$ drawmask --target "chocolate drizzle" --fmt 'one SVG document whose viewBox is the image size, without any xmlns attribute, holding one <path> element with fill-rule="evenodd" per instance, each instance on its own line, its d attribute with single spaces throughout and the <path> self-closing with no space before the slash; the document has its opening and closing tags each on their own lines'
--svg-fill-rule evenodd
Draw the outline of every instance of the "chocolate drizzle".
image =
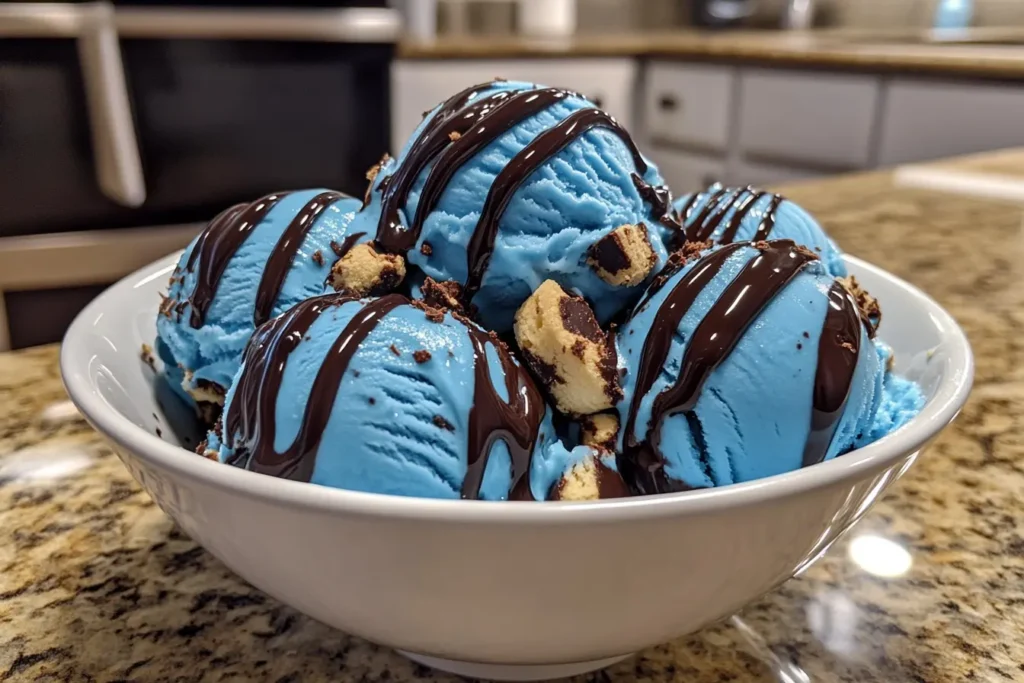
<svg viewBox="0 0 1024 683">
<path fill-rule="evenodd" d="M 467 301 L 471 299 L 480 286 L 493 250 L 500 220 L 514 193 L 529 176 L 549 159 L 583 134 L 596 127 L 608 129 L 627 145 L 633 157 L 635 166 L 640 173 L 646 173 L 647 165 L 629 135 L 614 118 L 599 109 L 588 108 L 575 111 L 557 124 L 540 134 L 515 155 L 496 177 L 490 188 L 479 219 L 468 246 L 468 277 L 465 287 Z"/>
<path fill-rule="evenodd" d="M 312 478 L 317 450 L 331 414 L 344 373 L 360 344 L 384 316 L 408 300 L 394 293 L 372 301 L 355 314 L 330 347 L 310 389 L 299 430 L 291 445 L 282 454 L 275 451 L 276 409 L 287 359 L 320 315 L 328 309 L 357 299 L 341 294 L 331 294 L 305 300 L 257 330 L 245 352 L 245 368 L 239 379 L 226 417 L 225 443 L 234 450 L 228 464 L 241 464 L 253 471 L 289 479 L 308 481 Z"/>
<path fill-rule="evenodd" d="M 318 218 L 329 205 L 346 195 L 333 191 L 326 191 L 318 194 L 306 203 L 294 217 L 283 232 L 266 262 L 261 280 L 257 292 L 254 313 L 254 325 L 258 326 L 268 320 L 288 272 L 303 241 Z"/>
<path fill-rule="evenodd" d="M 685 490 L 688 485 L 670 479 L 664 471 L 664 459 L 660 452 L 660 436 L 665 418 L 685 412 L 696 444 L 702 452 L 706 449 L 694 410 L 703 387 L 709 376 L 729 355 L 748 327 L 765 307 L 805 265 L 817 258 L 788 239 L 754 245 L 759 251 L 729 284 L 697 326 L 687 343 L 675 382 L 655 397 L 644 437 L 638 440 L 635 434 L 636 422 L 641 402 L 665 367 L 672 340 L 680 323 L 699 295 L 718 273 L 730 255 L 742 248 L 750 247 L 750 243 L 733 243 L 712 252 L 696 263 L 674 286 L 658 309 L 641 354 L 638 376 L 625 427 L 625 447 L 620 459 L 620 469 L 631 478 L 641 494 Z"/>
<path fill-rule="evenodd" d="M 772 196 L 750 241 L 756 242 L 767 239 L 775 224 L 777 210 L 783 198 L 779 195 L 757 190 L 749 186 L 743 189 L 719 189 L 709 195 L 700 212 L 691 220 L 690 215 L 698 204 L 700 193 L 694 194 L 684 206 L 676 213 L 681 224 L 687 225 L 686 236 L 689 241 L 704 241 L 710 240 L 732 209 L 729 221 L 715 243 L 725 245 L 734 241 L 743 221 L 752 211 L 759 200 L 766 196 Z"/>
<path fill-rule="evenodd" d="M 534 500 L 530 486 L 530 468 L 537 435 L 545 410 L 541 395 L 528 374 L 513 361 L 507 348 L 484 331 L 471 324 L 466 323 L 474 355 L 474 395 L 469 417 L 469 436 L 467 469 L 461 492 L 462 498 L 478 498 L 491 449 L 499 439 L 505 442 L 511 457 L 512 479 L 509 495 L 509 500 Z M 496 350 L 505 378 L 505 386 L 510 401 L 503 401 L 492 383 L 486 351 L 487 344 L 492 344 Z"/>
<path fill-rule="evenodd" d="M 192 273 L 198 262 L 198 271 L 195 288 L 190 298 L 192 308 L 190 324 L 193 328 L 202 328 L 206 313 L 215 295 L 224 272 L 230 259 L 264 217 L 288 193 L 277 193 L 268 195 L 249 204 L 239 204 L 231 207 L 218 215 L 200 235 L 190 254 L 185 269 Z"/>
<path fill-rule="evenodd" d="M 839 282 L 834 282 L 828 293 L 828 306 L 819 342 L 817 364 L 813 393 L 813 407 L 810 431 L 803 454 L 803 467 L 824 461 L 847 403 L 859 355 L 861 319 L 856 301 Z"/>
<path fill-rule="evenodd" d="M 244 353 L 244 367 L 225 417 L 224 443 L 234 451 L 227 463 L 269 475 L 308 482 L 314 471 L 316 455 L 345 373 L 360 345 L 386 314 L 410 301 L 398 294 L 390 294 L 365 304 L 355 313 L 329 349 L 311 387 L 297 435 L 290 446 L 281 454 L 274 449 L 277 422 L 276 411 L 286 366 L 290 355 L 324 311 L 359 299 L 341 293 L 309 298 L 257 329 Z M 478 498 L 491 449 L 499 438 L 506 443 L 512 460 L 512 482 L 509 499 L 532 500 L 529 475 L 536 439 L 545 410 L 541 395 L 527 373 L 515 363 L 506 347 L 469 321 L 465 321 L 474 356 L 474 395 L 469 417 L 467 471 L 461 492 L 463 498 Z M 503 401 L 493 385 L 486 352 L 487 344 L 493 344 L 501 364 L 509 400 Z"/>
<path fill-rule="evenodd" d="M 651 207 L 651 215 L 664 226 L 672 230 L 677 236 L 673 238 L 677 241 L 682 234 L 682 227 L 671 210 L 672 195 L 668 187 L 663 185 L 659 186 L 654 186 L 645 181 L 638 173 L 632 173 L 631 178 L 642 200 L 648 203 Z"/>
<path fill-rule="evenodd" d="M 478 85 L 458 93 L 444 103 L 427 123 L 394 173 L 387 181 L 375 241 L 382 251 L 403 255 L 415 246 L 427 218 L 436 205 L 454 174 L 487 145 L 524 120 L 576 93 L 552 88 L 497 92 L 465 106 L 479 91 L 492 87 L 494 83 Z M 468 301 L 479 288 L 494 247 L 499 222 L 513 194 L 532 172 L 578 137 L 596 126 L 609 129 L 628 146 L 639 174 L 646 173 L 647 165 L 627 132 L 609 115 L 598 109 L 589 108 L 576 111 L 535 138 L 514 156 L 497 176 L 491 186 L 468 246 L 468 278 L 465 291 Z M 666 188 L 653 188 L 635 174 L 638 189 L 666 225 L 676 227 L 670 213 L 670 196 Z M 399 212 L 419 175 L 432 162 L 410 226 L 401 225 Z"/>
<path fill-rule="evenodd" d="M 464 133 L 443 151 L 430 171 L 419 197 L 412 231 L 418 238 L 424 222 L 436 204 L 448 183 L 456 172 L 485 146 L 527 118 L 549 107 L 572 94 L 565 90 L 550 88 L 531 90 L 523 92 L 503 92 L 506 98 L 488 111 L 477 116 L 472 129 Z M 469 118 L 469 107 L 465 116 L 459 118 Z"/>
<path fill-rule="evenodd" d="M 476 123 L 479 116 L 485 115 L 490 109 L 513 95 L 509 90 L 495 93 L 472 105 L 461 116 L 456 116 L 471 99 L 481 91 L 493 87 L 493 82 L 470 87 L 457 93 L 440 105 L 439 109 L 426 124 L 393 174 L 382 181 L 386 181 L 375 243 L 383 250 L 390 253 L 403 254 L 411 249 L 417 241 L 418 234 L 402 225 L 399 216 L 399 210 L 420 173 L 456 137 L 461 135 Z"/>
<path fill-rule="evenodd" d="M 331 242 L 332 251 L 333 251 L 339 260 L 341 259 L 351 250 L 358 240 L 366 234 L 365 232 L 356 232 L 345 237 L 339 245 L 337 242 Z"/>
</svg>

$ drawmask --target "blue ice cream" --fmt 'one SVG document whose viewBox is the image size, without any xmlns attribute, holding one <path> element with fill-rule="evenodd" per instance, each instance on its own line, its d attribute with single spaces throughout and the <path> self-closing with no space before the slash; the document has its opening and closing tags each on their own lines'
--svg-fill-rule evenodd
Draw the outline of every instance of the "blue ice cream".
<svg viewBox="0 0 1024 683">
<path fill-rule="evenodd" d="M 877 316 L 870 299 L 858 291 L 852 294 L 811 251 L 786 239 L 757 244 L 733 243 L 717 247 L 675 263 L 660 277 L 616 336 L 624 399 L 618 403 L 618 461 L 625 478 L 642 494 L 726 485 L 778 474 L 829 459 L 871 442 L 904 424 L 920 410 L 924 401 L 918 386 L 887 374 L 888 348 L 873 338 Z"/>
<path fill-rule="evenodd" d="M 256 326 L 292 307 L 304 299 L 321 293 L 333 263 L 358 240 L 369 240 L 348 230 L 360 201 L 334 191 L 314 189 L 271 194 L 248 204 L 235 205 L 218 216 L 186 249 L 172 274 L 169 290 L 157 317 L 157 351 L 164 363 L 167 379 L 200 404 L 219 404 L 240 364 L 243 350 Z"/>
<path fill-rule="evenodd" d="M 571 454 L 556 437 L 551 415 L 532 380 L 497 338 L 459 315 L 393 294 L 363 301 L 338 293 L 306 300 L 258 330 L 227 395 L 222 423 L 209 437 L 205 451 L 227 463 L 266 474 L 356 491 L 437 498 L 522 499 L 545 500 L 564 472 L 585 455 L 586 448 Z"/>
<path fill-rule="evenodd" d="M 357 229 L 375 235 L 377 248 L 404 256 L 425 275 L 439 281 L 453 280 L 465 285 L 465 299 L 471 300 L 483 325 L 500 333 L 510 330 L 516 309 L 544 280 L 551 279 L 591 300 L 603 322 L 636 300 L 648 275 L 666 261 L 665 237 L 672 233 L 668 193 L 656 168 L 643 158 L 624 128 L 577 93 L 525 83 L 497 81 L 463 90 L 428 112 L 396 159 L 385 158 L 371 181 L 369 205 L 356 218 Z M 611 234 L 621 226 L 643 224 L 630 246 Z M 599 256 L 606 251 L 621 257 L 609 270 L 601 267 Z"/>
<path fill-rule="evenodd" d="M 770 239 L 790 239 L 818 254 L 830 274 L 839 277 L 847 275 L 841 253 L 814 218 L 800 206 L 778 195 L 750 187 L 742 188 L 727 188 L 715 183 L 701 192 L 682 196 L 673 202 L 673 211 L 677 220 L 684 226 L 687 238 L 692 241 L 710 241 L 720 244 L 742 241 L 756 241 Z"/>
</svg>

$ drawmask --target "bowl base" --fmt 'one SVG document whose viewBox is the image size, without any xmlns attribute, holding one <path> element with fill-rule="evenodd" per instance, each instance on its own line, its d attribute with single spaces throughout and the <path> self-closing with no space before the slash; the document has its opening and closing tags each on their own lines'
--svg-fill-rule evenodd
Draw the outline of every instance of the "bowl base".
<svg viewBox="0 0 1024 683">
<path fill-rule="evenodd" d="M 400 654 L 415 662 L 431 668 L 465 677 L 488 680 L 507 681 L 531 681 L 555 679 L 569 677 L 606 668 L 633 655 L 629 654 L 591 661 L 561 664 L 539 665 L 506 665 L 469 662 L 439 658 L 398 650 Z"/>
</svg>

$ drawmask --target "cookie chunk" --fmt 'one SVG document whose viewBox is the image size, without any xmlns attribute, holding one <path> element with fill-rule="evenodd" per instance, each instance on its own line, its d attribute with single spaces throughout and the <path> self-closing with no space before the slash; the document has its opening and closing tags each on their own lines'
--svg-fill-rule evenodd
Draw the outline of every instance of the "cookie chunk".
<svg viewBox="0 0 1024 683">
<path fill-rule="evenodd" d="M 360 297 L 382 295 L 395 289 L 403 280 L 406 272 L 405 261 L 401 256 L 377 252 L 372 243 L 363 243 L 352 248 L 332 267 L 330 282 L 336 291 L 346 291 Z"/>
<path fill-rule="evenodd" d="M 641 284 L 651 272 L 657 263 L 657 257 L 651 244 L 646 225 L 641 222 L 635 225 L 627 224 L 620 226 L 594 244 L 589 251 L 588 262 L 602 280 L 614 286 L 632 287 Z"/>
<path fill-rule="evenodd" d="M 183 389 L 199 404 L 206 403 L 210 403 L 223 406 L 226 392 L 220 385 L 210 381 L 201 379 L 193 382 L 193 373 L 185 369 L 182 384 Z"/>
<path fill-rule="evenodd" d="M 526 362 L 538 377 L 559 410 L 570 415 L 585 415 L 609 409 L 623 397 L 616 369 L 616 353 L 610 337 L 601 330 L 589 305 L 580 297 L 568 294 L 556 283 L 550 280 L 545 282 L 525 301 L 516 314 L 514 328 L 516 338 Z"/>
<path fill-rule="evenodd" d="M 614 451 L 616 446 L 619 426 L 619 422 L 616 415 L 608 413 L 600 413 L 598 414 L 585 416 L 580 419 L 581 433 L 581 443 L 596 449 L 607 451 Z"/>
<path fill-rule="evenodd" d="M 587 501 L 628 497 L 631 492 L 616 467 L 614 455 L 610 453 L 602 453 L 594 451 L 589 453 L 582 459 L 573 464 L 553 487 L 549 495 L 549 500 L 558 501 Z"/>
</svg>

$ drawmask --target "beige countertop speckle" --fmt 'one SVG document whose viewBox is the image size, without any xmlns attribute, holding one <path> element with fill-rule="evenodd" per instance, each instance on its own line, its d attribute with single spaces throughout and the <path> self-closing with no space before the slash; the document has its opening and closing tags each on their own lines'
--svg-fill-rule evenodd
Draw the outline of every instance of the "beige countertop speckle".
<svg viewBox="0 0 1024 683">
<path fill-rule="evenodd" d="M 399 47 L 398 56 L 407 59 L 480 59 L 590 57 L 633 57 L 735 62 L 792 67 L 841 69 L 874 72 L 897 72 L 1016 80 L 1024 77 L 1024 35 L 1019 45 L 977 44 L 936 44 L 909 39 L 906 33 L 868 34 L 846 31 L 741 31 L 719 32 L 692 30 L 673 30 L 661 32 L 641 32 L 601 35 L 585 35 L 553 39 L 532 38 L 520 36 L 460 36 L 442 37 L 430 42 L 405 41 Z M 1003 33 L 982 30 L 972 32 L 979 39 Z"/>
<path fill-rule="evenodd" d="M 781 667 L 810 681 L 922 682 L 1022 680 L 1024 672 L 1024 384 L 1024 207 L 990 200 L 897 187 L 886 172 L 793 185 L 786 193 L 816 214 L 845 250 L 878 264 L 922 287 L 950 310 L 964 326 L 977 354 L 977 386 L 964 412 L 850 534 L 810 570 L 741 611 L 734 619 L 644 652 L 585 681 L 801 681 L 772 674 Z M 356 681 L 457 680 L 412 664 L 388 650 L 321 625 L 252 588 L 174 528 L 93 431 L 66 408 L 57 369 L 56 346 L 0 355 L 0 681 Z M 866 540 L 912 562 L 908 572 L 893 579 L 872 575 L 852 560 L 851 545 Z M 1024 178 L 1024 150 L 945 165 Z"/>
</svg>

